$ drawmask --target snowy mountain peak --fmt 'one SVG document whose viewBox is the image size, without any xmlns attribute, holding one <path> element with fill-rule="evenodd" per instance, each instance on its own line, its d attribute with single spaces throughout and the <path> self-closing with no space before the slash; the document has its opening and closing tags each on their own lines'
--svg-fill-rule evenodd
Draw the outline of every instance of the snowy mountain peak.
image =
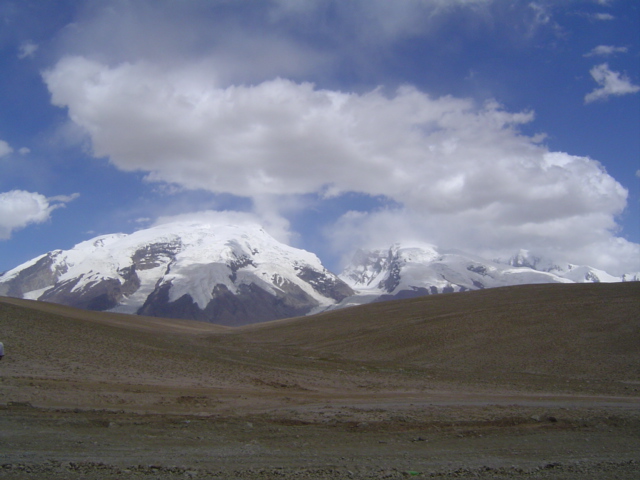
<svg viewBox="0 0 640 480">
<path fill-rule="evenodd" d="M 504 263 L 515 267 L 524 267 L 543 272 L 547 272 L 572 281 L 578 283 L 587 283 L 631 281 L 637 281 L 639 277 L 638 273 L 627 274 L 620 276 L 614 276 L 605 271 L 588 266 L 554 262 L 541 256 L 535 255 L 527 250 L 520 250 L 517 254 L 513 255 L 509 260 Z M 498 260 L 497 263 L 503 263 Z"/>
<path fill-rule="evenodd" d="M 637 279 L 639 275 L 629 275 L 622 277 L 616 277 L 594 268 L 569 265 L 565 269 L 526 250 L 522 250 L 505 262 L 491 261 L 463 252 L 442 250 L 431 245 L 409 246 L 394 244 L 389 249 L 360 250 L 355 254 L 351 263 L 339 277 L 359 293 L 355 296 L 344 300 L 339 306 L 363 303 L 362 299 L 385 300 L 395 298 L 405 298 L 436 293 L 463 291 L 521 284 L 553 283 L 616 282 Z"/>
<path fill-rule="evenodd" d="M 332 305 L 353 293 L 349 287 L 323 267 L 317 255 L 279 243 L 258 225 L 217 225 L 205 223 L 180 222 L 160 225 L 130 234 L 104 235 L 78 244 L 69 250 L 51 252 L 0 275 L 0 294 L 55 302 L 91 309 L 196 319 L 228 324 L 250 323 L 303 314 Z"/>
<path fill-rule="evenodd" d="M 376 289 L 386 292 L 393 291 L 397 286 L 397 273 L 408 265 L 427 263 L 432 261 L 438 257 L 438 253 L 432 245 L 412 246 L 404 246 L 397 243 L 388 248 L 365 251 L 360 249 L 355 254 L 350 265 L 344 270 L 340 277 L 353 288 L 361 288 Z"/>
<path fill-rule="evenodd" d="M 197 319 L 227 325 L 238 325 L 301 315 L 375 301 L 513 285 L 539 283 L 610 282 L 639 280 L 639 273 L 617 277 L 591 267 L 568 264 L 558 265 L 523 249 L 505 262 L 491 261 L 459 251 L 444 250 L 428 244 L 394 244 L 386 248 L 357 251 L 350 264 L 339 277 L 326 270 L 315 254 L 280 243 L 255 224 L 232 225 L 191 222 L 177 222 L 164 224 L 130 234 L 103 235 L 80 243 L 68 250 L 54 250 L 0 275 L 0 295 L 55 302 L 82 308 L 165 317 Z"/>
<path fill-rule="evenodd" d="M 541 258 L 532 254 L 529 250 L 521 249 L 518 253 L 512 256 L 507 263 L 514 267 L 525 267 L 530 268 L 535 270 L 541 262 Z"/>
</svg>

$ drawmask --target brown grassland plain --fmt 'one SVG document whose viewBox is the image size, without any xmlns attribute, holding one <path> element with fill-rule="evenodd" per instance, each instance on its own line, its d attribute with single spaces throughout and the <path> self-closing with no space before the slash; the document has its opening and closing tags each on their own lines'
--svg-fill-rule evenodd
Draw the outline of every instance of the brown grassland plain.
<svg viewBox="0 0 640 480">
<path fill-rule="evenodd" d="M 225 479 L 350 478 L 568 478 L 640 478 L 640 282 L 615 284 L 532 285 L 434 296 L 366 305 L 307 317 L 229 328 L 206 323 L 83 311 L 52 304 L 0 297 L 0 337 L 7 354 L 0 364 L 0 479 L 207 478 Z"/>
</svg>

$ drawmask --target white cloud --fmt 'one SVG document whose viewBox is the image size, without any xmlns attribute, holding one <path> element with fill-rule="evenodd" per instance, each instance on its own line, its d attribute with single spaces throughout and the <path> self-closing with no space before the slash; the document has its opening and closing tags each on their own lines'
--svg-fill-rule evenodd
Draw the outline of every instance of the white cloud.
<svg viewBox="0 0 640 480">
<path fill-rule="evenodd" d="M 0 140 L 0 158 L 4 156 L 6 156 L 14 152 L 14 150 L 6 141 L 2 140 Z M 25 147 L 21 147 L 21 148 L 17 150 L 20 155 L 24 155 L 29 154 L 31 150 L 29 148 Z"/>
<path fill-rule="evenodd" d="M 295 30 L 295 23 L 282 19 L 283 24 L 276 27 L 268 21 L 268 13 L 275 8 L 272 1 L 254 2 L 250 8 L 242 2 L 228 2 L 224 0 L 177 2 L 170 0 L 140 0 L 133 2 L 91 2 L 85 5 L 76 22 L 59 32 L 55 47 L 63 55 L 73 54 L 99 58 L 109 63 L 134 62 L 144 59 L 160 64 L 200 63 L 204 67 L 215 63 L 216 69 L 208 69 L 213 82 L 225 84 L 240 82 L 253 83 L 278 76 L 296 77 L 304 73 L 325 71 L 332 61 L 324 49 L 312 47 L 303 42 L 292 41 L 290 30 Z"/>
<path fill-rule="evenodd" d="M 20 229 L 32 223 L 41 223 L 48 220 L 53 207 L 49 203 L 46 197 L 40 194 L 18 190 L 0 193 L 0 239 L 6 239 L 10 238 L 12 231 Z"/>
<path fill-rule="evenodd" d="M 590 19 L 591 18 L 598 21 L 610 21 L 615 19 L 616 18 L 612 15 L 607 13 L 595 13 L 590 15 Z"/>
<path fill-rule="evenodd" d="M 45 222 L 49 220 L 53 210 L 63 207 L 69 202 L 78 197 L 77 193 L 69 196 L 58 196 L 48 198 L 36 192 L 29 192 L 21 190 L 13 190 L 8 192 L 0 193 L 0 240 L 5 240 L 11 237 L 12 232 L 18 230 L 22 229 L 31 224 L 36 224 Z"/>
<path fill-rule="evenodd" d="M 397 210 L 347 216 L 335 227 L 334 242 L 345 249 L 366 238 L 417 237 L 443 245 L 508 250 L 523 248 L 564 252 L 591 252 L 597 261 L 595 245 L 617 245 L 615 218 L 626 206 L 627 191 L 590 158 L 549 151 L 537 139 L 522 135 L 517 128 L 533 119 L 532 112 L 507 112 L 492 102 L 479 106 L 468 100 L 447 96 L 435 99 L 407 85 L 386 96 L 380 89 L 360 94 L 317 89 L 311 84 L 276 79 L 249 86 L 217 87 L 208 67 L 170 69 L 142 62 L 110 66 L 80 57 L 68 57 L 43 75 L 55 105 L 68 108 L 70 119 L 89 134 L 96 157 L 106 157 L 121 170 L 147 172 L 149 180 L 253 198 L 256 217 L 270 225 L 280 238 L 290 238 L 289 224 L 282 216 L 281 196 L 319 194 L 328 197 L 352 191 L 384 196 L 403 207 Z"/>
<path fill-rule="evenodd" d="M 586 54 L 582 55 L 585 57 L 600 56 L 609 56 L 613 55 L 617 53 L 625 53 L 628 51 L 627 47 L 618 47 L 606 45 L 599 45 Z"/>
<path fill-rule="evenodd" d="M 78 198 L 79 198 L 80 194 L 78 193 L 73 193 L 75 194 L 67 195 L 59 195 L 50 197 L 49 196 L 47 200 L 50 202 L 59 202 L 63 204 L 69 203 L 70 202 Z"/>
<path fill-rule="evenodd" d="M 484 38 L 487 34 L 505 38 L 505 41 L 529 42 L 537 32 L 559 29 L 551 17 L 552 7 L 547 1 L 529 2 L 503 2 L 495 0 L 328 0 L 267 0 L 250 3 L 222 0 L 179 2 L 168 0 L 138 0 L 134 2 L 90 2 L 84 6 L 75 22 L 58 33 L 54 48 L 62 55 L 77 55 L 100 60 L 112 66 L 122 62 L 136 63 L 142 59 L 163 65 L 198 62 L 216 66 L 210 71 L 211 79 L 221 86 L 259 83 L 278 76 L 295 79 L 317 78 L 331 81 L 350 64 L 354 76 L 361 75 L 363 85 L 373 77 L 367 74 L 376 69 L 385 69 L 396 52 L 397 44 L 413 38 L 427 39 L 434 48 L 449 52 L 448 42 L 438 41 L 438 35 L 452 23 L 462 32 Z"/>
<path fill-rule="evenodd" d="M 357 52 L 361 54 L 363 49 L 369 49 L 375 57 L 382 55 L 394 42 L 418 37 L 427 38 L 439 31 L 441 27 L 453 21 L 459 31 L 468 34 L 472 31 L 481 36 L 486 32 L 496 35 L 504 35 L 511 41 L 528 41 L 541 30 L 559 31 L 559 27 L 553 19 L 551 2 L 504 2 L 493 0 L 404 0 L 400 1 L 378 0 L 352 0 L 348 2 L 337 0 L 277 0 L 268 18 L 289 23 L 308 24 L 317 23 L 318 18 L 331 18 L 331 29 L 325 29 L 326 41 L 346 46 L 342 53 Z M 362 60 L 352 55 L 350 60 L 359 64 Z M 449 44 L 448 39 L 442 43 Z"/>
<path fill-rule="evenodd" d="M 18 58 L 21 59 L 32 57 L 38 49 L 38 45 L 30 41 L 26 41 L 20 45 L 18 53 Z"/>
<path fill-rule="evenodd" d="M 0 140 L 0 158 L 7 155 L 11 154 L 13 152 L 13 148 L 5 141 L 4 140 Z"/>
<path fill-rule="evenodd" d="M 54 104 L 69 108 L 70 118 L 90 134 L 96 156 L 108 156 L 120 169 L 148 171 L 151 180 L 176 183 L 192 189 L 199 188 L 255 198 L 272 194 L 307 194 L 331 187 L 331 192 L 358 191 L 403 199 L 416 197 L 431 203 L 434 209 L 454 210 L 463 206 L 477 206 L 477 201 L 451 194 L 451 181 L 461 165 L 446 166 L 442 159 L 450 157 L 466 164 L 470 178 L 482 174 L 469 156 L 470 142 L 492 159 L 495 153 L 491 140 L 498 141 L 519 154 L 528 155 L 532 147 L 528 139 L 515 135 L 512 126 L 532 120 L 531 113 L 506 113 L 491 103 L 478 110 L 470 101 L 447 97 L 434 99 L 410 87 L 401 88 L 394 96 L 388 97 L 376 90 L 362 95 L 315 89 L 313 85 L 278 79 L 249 87 L 214 88 L 207 75 L 194 70 L 164 72 L 145 64 L 126 64 L 113 68 L 80 58 L 67 58 L 45 76 Z M 406 184 L 425 180 L 434 184 L 432 189 L 419 188 L 420 194 L 406 192 Z M 426 168 L 430 168 L 429 179 L 423 178 Z"/>
<path fill-rule="evenodd" d="M 544 6 L 534 2 L 530 2 L 529 6 L 535 13 L 535 23 L 545 25 L 543 24 L 548 24 L 551 20 L 551 16 L 547 9 Z"/>
<path fill-rule="evenodd" d="M 632 84 L 628 77 L 618 72 L 612 71 L 606 62 L 591 68 L 590 73 L 594 80 L 601 86 L 585 96 L 585 103 L 590 103 L 599 100 L 604 100 L 613 95 L 618 96 L 636 93 L 640 90 L 640 86 Z"/>
<path fill-rule="evenodd" d="M 267 218 L 258 214 L 249 212 L 227 211 L 216 211 L 206 210 L 176 215 L 159 217 L 153 224 L 153 226 L 163 224 L 177 222 L 188 222 L 192 221 L 203 222 L 207 222 L 217 225 L 261 225 L 272 236 L 283 243 L 292 244 L 292 233 L 289 228 L 289 221 L 270 212 Z"/>
</svg>

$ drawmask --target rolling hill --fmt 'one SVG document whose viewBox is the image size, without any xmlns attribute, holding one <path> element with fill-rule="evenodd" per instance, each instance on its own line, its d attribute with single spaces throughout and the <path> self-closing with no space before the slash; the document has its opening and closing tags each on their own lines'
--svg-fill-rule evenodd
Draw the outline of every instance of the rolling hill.
<svg viewBox="0 0 640 480">
<path fill-rule="evenodd" d="M 192 386 L 263 389 L 272 384 L 297 385 L 309 392 L 349 384 L 351 376 L 363 384 L 390 382 L 387 389 L 400 388 L 427 389 L 435 383 L 502 386 L 560 391 L 566 388 L 588 391 L 623 393 L 640 378 L 640 284 L 636 283 L 533 285 L 448 294 L 371 304 L 310 316 L 233 328 L 199 322 L 86 311 L 49 303 L 5 298 L 0 302 L 0 326 L 7 355 L 2 365 L 2 375 L 74 380 L 107 379 L 153 385 L 172 383 Z"/>
</svg>

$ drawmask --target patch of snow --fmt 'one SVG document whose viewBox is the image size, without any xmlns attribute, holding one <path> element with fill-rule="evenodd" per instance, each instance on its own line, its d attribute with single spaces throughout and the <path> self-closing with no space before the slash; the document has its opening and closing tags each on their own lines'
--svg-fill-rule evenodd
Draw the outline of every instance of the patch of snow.
<svg viewBox="0 0 640 480">
<path fill-rule="evenodd" d="M 30 300 L 38 300 L 44 293 L 46 291 L 52 287 L 48 286 L 47 287 L 23 293 L 22 298 Z"/>
</svg>

